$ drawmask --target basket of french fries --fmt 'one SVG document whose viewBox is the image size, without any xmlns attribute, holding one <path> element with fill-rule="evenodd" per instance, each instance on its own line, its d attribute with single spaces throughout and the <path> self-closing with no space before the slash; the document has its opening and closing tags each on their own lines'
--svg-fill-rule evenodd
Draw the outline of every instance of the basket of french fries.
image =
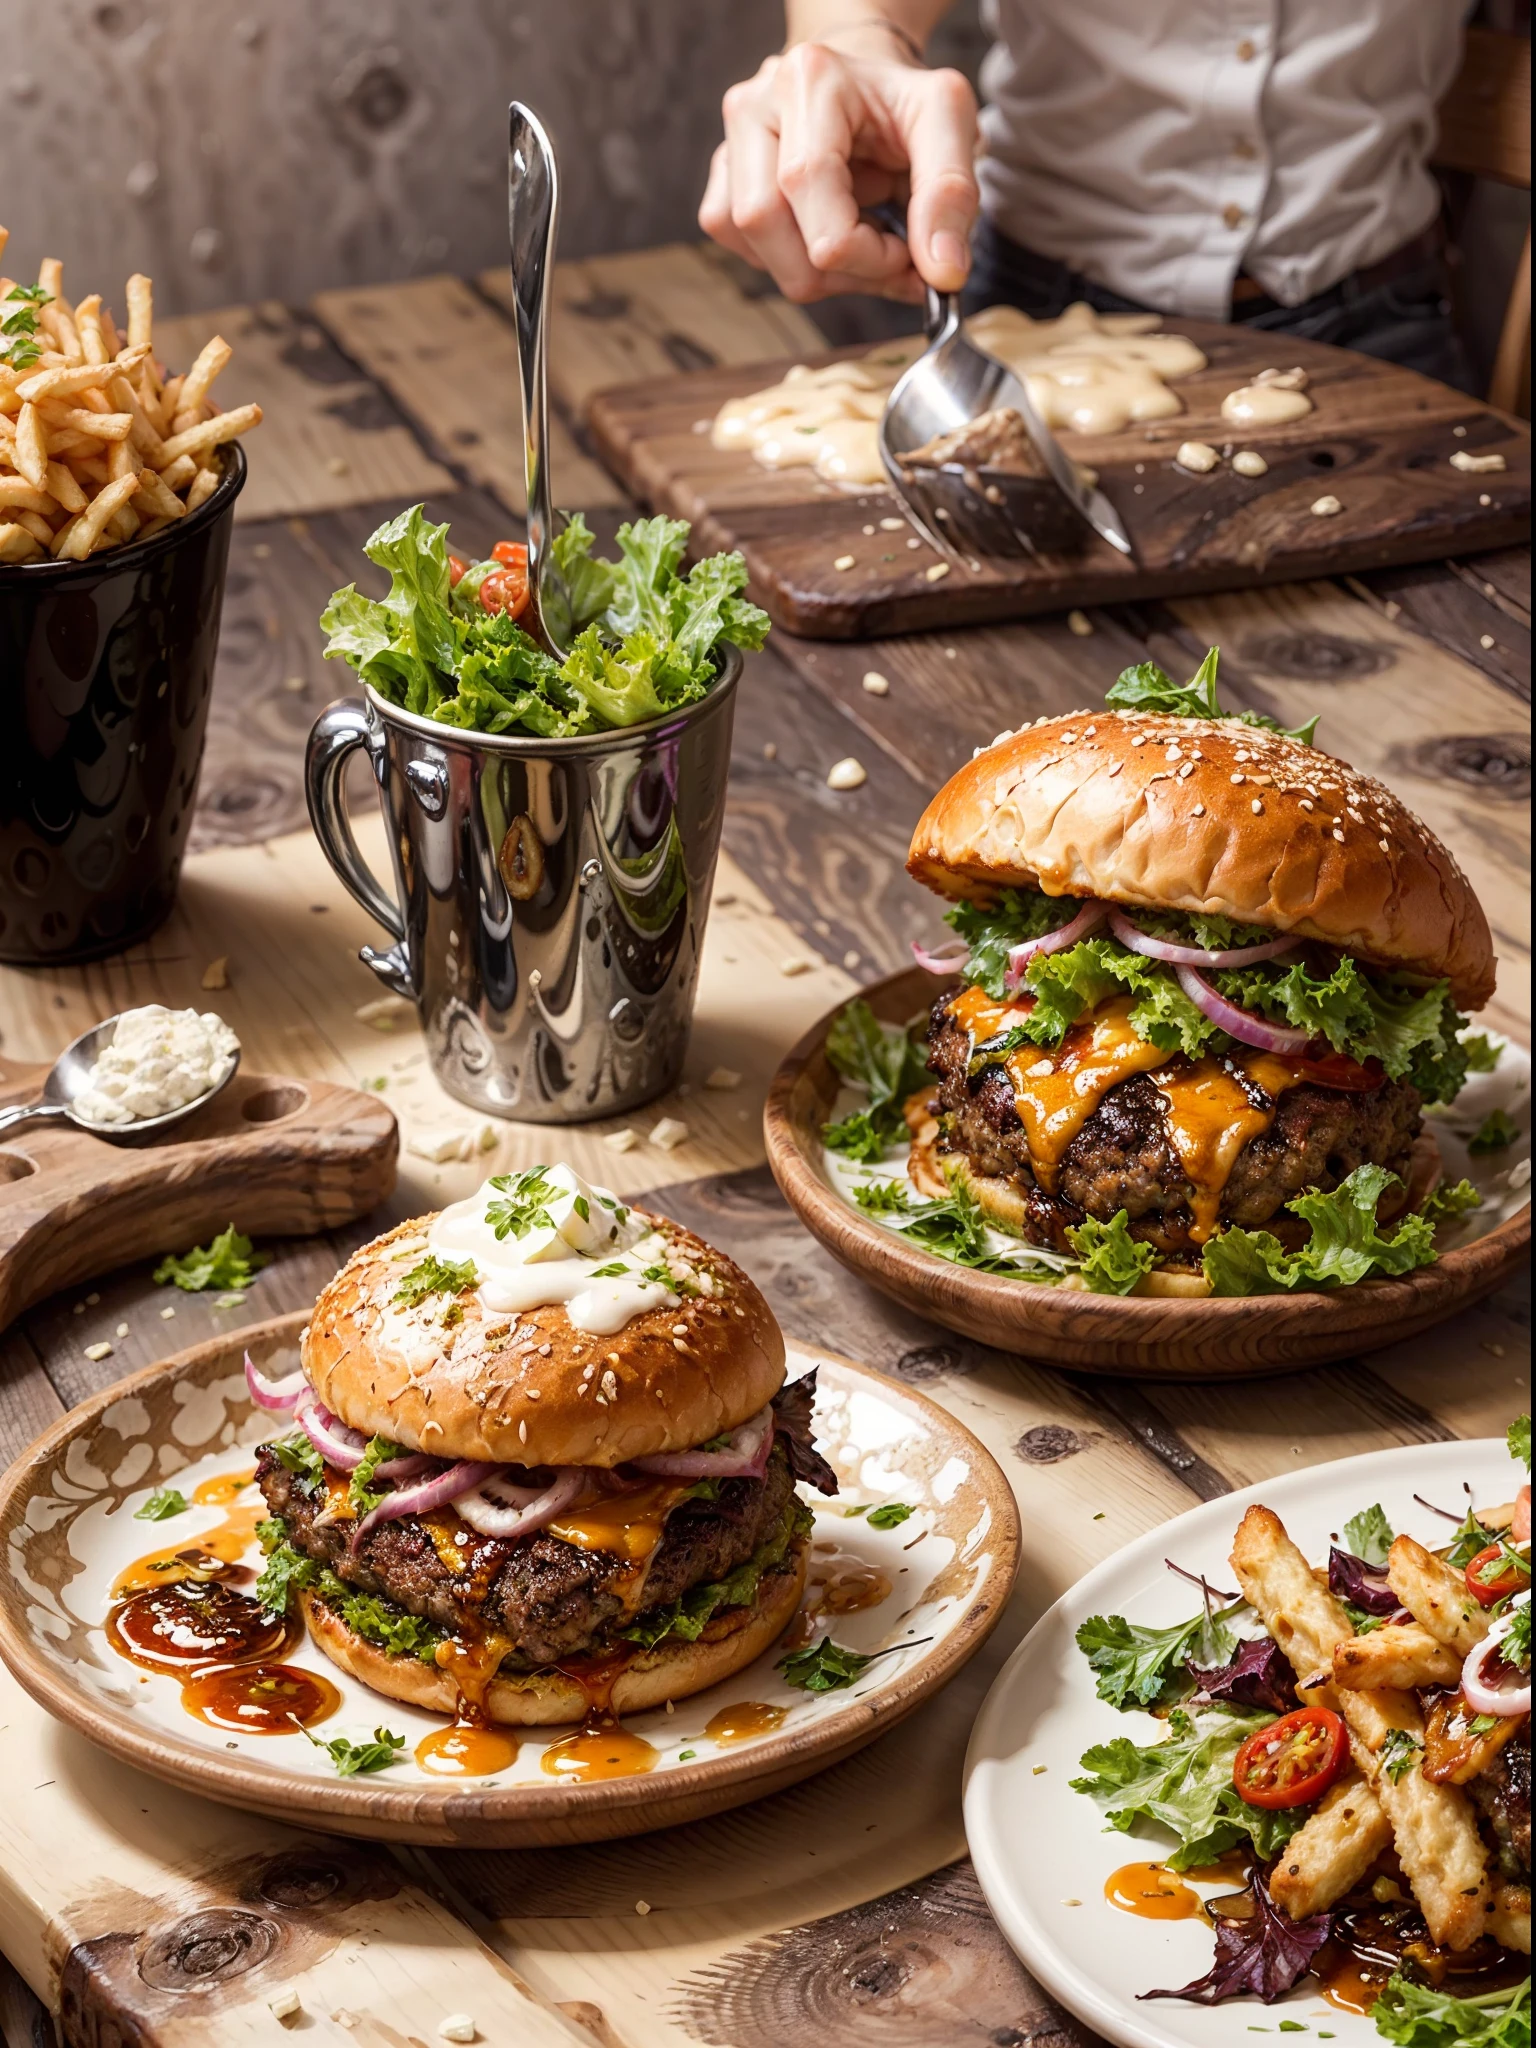
<svg viewBox="0 0 1536 2048">
<path fill-rule="evenodd" d="M 127 279 L 120 321 L 99 292 L 69 300 L 59 260 L 48 257 L 31 283 L 0 274 L 0 674 L 4 679 L 4 746 L 0 761 L 0 869 L 15 886 L 0 894 L 0 960 L 61 963 L 107 955 L 145 936 L 170 910 L 188 834 L 212 683 L 234 503 L 247 472 L 238 437 L 261 420 L 259 405 L 220 407 L 212 391 L 232 352 L 217 335 L 177 374 L 154 351 L 152 280 L 139 274 Z M 0 270 L 8 236 L 0 227 Z"/>
</svg>

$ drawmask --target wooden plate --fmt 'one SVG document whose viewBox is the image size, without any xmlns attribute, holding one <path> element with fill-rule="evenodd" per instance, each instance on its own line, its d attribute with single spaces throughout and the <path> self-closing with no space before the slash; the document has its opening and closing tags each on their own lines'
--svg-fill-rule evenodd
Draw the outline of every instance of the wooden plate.
<svg viewBox="0 0 1536 2048">
<path fill-rule="evenodd" d="M 235 1737 L 184 1712 L 177 1680 L 146 1674 L 114 1653 L 103 1630 L 113 1578 L 134 1559 L 210 1528 L 222 1511 L 197 1507 L 166 1522 L 137 1522 L 135 1511 L 158 1485 L 188 1493 L 201 1478 L 251 1469 L 250 1449 L 272 1433 L 272 1418 L 251 1407 L 240 1362 L 243 1350 L 274 1375 L 296 1366 L 302 1312 L 197 1347 L 120 1383 L 67 1415 L 0 1479 L 0 1657 L 39 1704 L 112 1754 L 182 1788 L 299 1825 L 395 1841 L 486 1846 L 549 1845 L 605 1839 L 690 1821 L 768 1795 L 842 1759 L 906 1716 L 975 1654 L 1001 1616 L 1018 1566 L 1019 1520 L 1009 1483 L 981 1443 L 937 1405 L 906 1386 L 846 1360 L 791 1352 L 792 1376 L 819 1364 L 816 1434 L 843 1482 L 841 1497 L 817 1507 L 816 1545 L 834 1545 L 889 1581 L 889 1593 L 862 1611 L 826 1614 L 817 1631 L 862 1652 L 893 1648 L 847 1689 L 818 1695 L 789 1689 L 774 1668 L 775 1649 L 717 1688 L 623 1723 L 659 1752 L 648 1772 L 575 1785 L 543 1770 L 544 1753 L 571 1730 L 524 1729 L 516 1761 L 495 1777 L 448 1779 L 421 1770 L 411 1751 L 444 1720 L 385 1699 L 339 1671 L 307 1640 L 285 1658 L 337 1684 L 343 1704 L 317 1733 L 363 1739 L 380 1723 L 407 1739 L 402 1761 L 374 1775 L 343 1779 L 302 1734 Z M 745 1701 L 783 1712 L 780 1726 L 756 1739 L 727 1743 L 703 1732 L 717 1712 Z M 881 1530 L 843 1514 L 849 1503 L 894 1500 L 914 1509 L 901 1525 Z M 838 1568 L 828 1550 L 812 1550 L 811 1572 Z"/>
<path fill-rule="evenodd" d="M 978 1272 L 929 1253 L 864 1215 L 834 1187 L 820 1136 L 841 1084 L 824 1051 L 832 1010 L 792 1050 L 774 1076 L 764 1112 L 768 1159 L 784 1196 L 808 1228 L 841 1261 L 882 1292 L 951 1329 L 1004 1350 L 1093 1373 L 1186 1379 L 1237 1379 L 1263 1376 L 1375 1349 L 1411 1336 L 1499 1286 L 1530 1257 L 1529 1197 L 1505 1194 L 1480 1215 L 1486 1227 L 1418 1272 L 1326 1293 L 1230 1299 L 1120 1298 Z M 883 1022 L 902 1022 L 927 1009 L 943 984 L 914 967 L 860 992 Z M 1504 1155 L 1500 1171 L 1529 1153 L 1529 1061 L 1511 1047 L 1509 1083 L 1527 1082 L 1506 1104 L 1524 1120 L 1523 1150 Z M 1454 1138 L 1441 1137 L 1452 1178 L 1464 1170 Z M 1488 1075 L 1465 1092 L 1478 1103 L 1473 1129 L 1483 1114 Z"/>
<path fill-rule="evenodd" d="M 325 1082 L 252 1072 L 242 1068 L 208 1106 L 151 1144 L 118 1145 L 63 1122 L 26 1124 L 0 1144 L 0 1328 L 39 1299 L 71 1284 L 145 1257 L 185 1249 L 234 1223 L 248 1235 L 309 1234 L 346 1224 L 381 1203 L 394 1188 L 399 1141 L 394 1113 L 374 1094 Z M 49 1067 L 0 1059 L 0 1107 L 38 1098 Z"/>
</svg>

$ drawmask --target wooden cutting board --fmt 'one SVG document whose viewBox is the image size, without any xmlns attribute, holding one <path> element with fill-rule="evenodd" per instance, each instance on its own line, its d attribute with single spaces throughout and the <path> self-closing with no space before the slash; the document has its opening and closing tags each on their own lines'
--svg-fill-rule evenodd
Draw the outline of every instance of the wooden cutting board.
<svg viewBox="0 0 1536 2048">
<path fill-rule="evenodd" d="M 647 380 L 596 394 L 587 415 L 599 452 L 636 498 L 694 523 L 693 553 L 740 548 L 759 602 L 789 632 L 816 638 L 860 638 L 1012 618 L 1071 606 L 1246 587 L 1450 556 L 1523 541 L 1530 514 L 1530 429 L 1474 399 L 1397 366 L 1325 345 L 1194 320 L 1167 321 L 1167 329 L 1188 335 L 1209 358 L 1206 370 L 1173 384 L 1184 413 L 1110 436 L 1062 435 L 1073 459 L 1092 468 L 1129 529 L 1139 560 L 1132 563 L 1086 530 L 1082 550 L 954 567 L 930 581 L 938 556 L 877 525 L 898 508 L 883 489 L 848 494 L 802 468 L 770 471 L 744 453 L 715 450 L 706 429 L 722 402 L 779 381 L 788 360 Z M 1238 433 L 1219 417 L 1222 397 L 1265 369 L 1305 367 L 1315 411 L 1295 423 Z M 1262 479 L 1243 479 L 1225 463 L 1207 475 L 1188 474 L 1172 460 L 1184 439 L 1259 450 L 1271 466 Z M 1457 450 L 1505 456 L 1503 473 L 1463 473 L 1449 462 Z M 1320 518 L 1310 508 L 1326 494 L 1342 501 L 1340 514 Z"/>
<path fill-rule="evenodd" d="M 250 1236 L 306 1234 L 334 1228 L 370 1211 L 393 1191 L 398 1147 L 396 1119 L 377 1095 L 320 1081 L 249 1072 L 243 1068 L 209 1105 L 155 1143 L 131 1146 L 110 1143 L 62 1122 L 25 1124 L 0 1144 L 0 1327 L 50 1293 L 142 1258 L 186 1250 L 233 1224 Z M 0 1107 L 39 1097 L 49 1067 L 0 1059 Z"/>
</svg>

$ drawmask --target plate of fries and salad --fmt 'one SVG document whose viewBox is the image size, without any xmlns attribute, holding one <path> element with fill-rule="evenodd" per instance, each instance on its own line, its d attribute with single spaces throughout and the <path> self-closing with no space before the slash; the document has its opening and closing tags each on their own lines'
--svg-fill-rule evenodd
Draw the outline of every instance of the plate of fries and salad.
<svg viewBox="0 0 1536 2048">
<path fill-rule="evenodd" d="M 1122 2048 L 1225 2048 L 1251 2033 L 1419 2048 L 1530 2048 L 1530 1417 L 1522 1415 L 1503 1439 L 1399 1447 L 1298 1471 L 1207 1503 L 1142 1537 L 1091 1572 L 1042 1617 L 999 1676 L 974 1729 L 966 1766 L 965 1821 L 987 1902 L 1020 1955 L 1056 1998 Z"/>
</svg>

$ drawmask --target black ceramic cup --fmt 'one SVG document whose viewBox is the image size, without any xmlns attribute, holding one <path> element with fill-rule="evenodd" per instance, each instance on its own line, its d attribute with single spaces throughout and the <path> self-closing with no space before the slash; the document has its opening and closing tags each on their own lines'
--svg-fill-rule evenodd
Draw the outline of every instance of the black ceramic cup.
<svg viewBox="0 0 1536 2048">
<path fill-rule="evenodd" d="M 247 474 L 245 453 L 230 443 L 221 481 L 202 507 L 147 539 L 75 561 L 0 566 L 0 961 L 32 965 L 78 963 L 119 952 L 153 932 L 171 910 L 194 807 L 214 670 L 233 508 Z"/>
</svg>

